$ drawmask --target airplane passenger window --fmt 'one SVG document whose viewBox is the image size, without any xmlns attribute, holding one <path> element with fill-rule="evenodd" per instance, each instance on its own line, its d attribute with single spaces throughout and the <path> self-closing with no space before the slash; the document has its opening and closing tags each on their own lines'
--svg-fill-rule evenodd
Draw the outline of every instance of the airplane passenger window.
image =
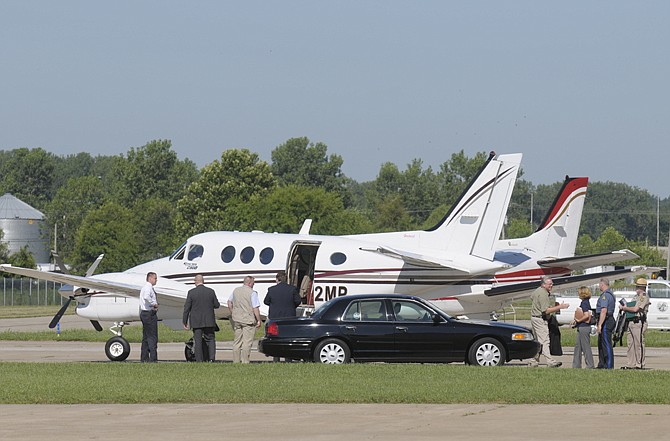
<svg viewBox="0 0 670 441">
<path fill-rule="evenodd" d="M 340 252 L 335 252 L 330 256 L 330 260 L 333 265 L 340 265 L 344 263 L 347 259 L 346 255 Z"/>
<path fill-rule="evenodd" d="M 232 246 L 227 246 L 221 253 L 221 260 L 225 263 L 229 263 L 234 259 L 236 252 L 235 247 L 231 245 Z"/>
<path fill-rule="evenodd" d="M 274 255 L 274 251 L 273 249 L 268 247 L 269 248 L 265 248 L 260 252 L 259 257 L 261 263 L 265 265 L 269 264 L 273 259 Z"/>
<path fill-rule="evenodd" d="M 246 247 L 241 251 L 240 256 L 241 261 L 246 264 L 250 263 L 253 259 L 255 255 L 255 251 L 253 247 Z"/>
<path fill-rule="evenodd" d="M 191 245 L 188 252 L 188 260 L 190 261 L 195 260 L 201 258 L 204 252 L 204 249 L 202 245 Z"/>
</svg>

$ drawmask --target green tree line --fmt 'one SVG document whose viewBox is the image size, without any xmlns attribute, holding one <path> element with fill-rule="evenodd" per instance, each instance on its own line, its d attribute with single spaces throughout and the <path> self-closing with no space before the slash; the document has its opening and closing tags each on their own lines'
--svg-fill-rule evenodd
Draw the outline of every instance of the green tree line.
<svg viewBox="0 0 670 441">
<path fill-rule="evenodd" d="M 45 235 L 77 272 L 83 272 L 100 253 L 105 253 L 99 272 L 120 271 L 145 261 L 168 255 L 191 234 L 214 230 L 297 232 L 305 218 L 313 219 L 312 232 L 318 234 L 351 234 L 429 228 L 440 220 L 487 159 L 485 151 L 468 158 L 462 150 L 453 153 L 435 170 L 417 158 L 402 168 L 390 162 L 382 164 L 374 180 L 359 183 L 342 173 L 343 157 L 327 152 L 327 145 L 302 137 L 289 139 L 272 150 L 270 163 L 261 160 L 257 154 L 247 149 L 226 149 L 217 160 L 200 169 L 189 159 L 179 160 L 169 140 L 154 140 L 116 156 L 92 156 L 87 153 L 59 156 L 40 148 L 0 151 L 0 194 L 10 193 L 43 212 L 46 218 Z M 648 191 L 617 182 L 591 182 L 588 189 L 577 252 L 581 254 L 629 248 L 641 255 L 640 264 L 663 265 L 660 254 L 650 246 L 656 243 L 656 199 Z M 551 204 L 562 183 L 536 185 L 524 179 L 522 172 L 514 190 L 504 233 L 506 237 L 522 237 L 533 231 Z M 660 244 L 667 245 L 670 217 L 670 198 L 660 201 Z M 33 266 L 25 252 L 9 257 L 6 247 L 0 246 L 0 261 Z"/>
</svg>

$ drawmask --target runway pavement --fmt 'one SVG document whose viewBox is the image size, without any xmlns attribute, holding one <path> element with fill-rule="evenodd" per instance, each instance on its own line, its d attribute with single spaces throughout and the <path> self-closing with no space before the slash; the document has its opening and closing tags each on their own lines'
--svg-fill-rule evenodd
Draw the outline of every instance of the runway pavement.
<svg viewBox="0 0 670 441">
<path fill-rule="evenodd" d="M 146 405 L 0 405 L 0 439 L 61 441 L 87 439 L 132 439 L 171 441 L 203 439 L 326 441 L 334 440 L 376 440 L 395 441 L 445 439 L 452 441 L 494 439 L 500 441 L 517 441 L 521 439 L 554 441 L 578 438 L 614 441 L 636 439 L 667 439 L 666 422 L 670 416 L 670 406 L 642 405 L 544 405 L 461 404 L 451 405 L 406 405 L 350 404 L 344 405 L 302 404 L 268 405 L 246 404 L 208 405 L 192 404 Z"/>
<path fill-rule="evenodd" d="M 0 405 L 0 439 L 37 440 L 107 439 L 116 438 L 170 441 L 198 438 L 203 439 L 222 438 L 244 440 L 298 440 L 381 439 L 391 441 L 413 439 L 442 439 L 459 440 L 496 439 L 502 441 L 523 439 L 562 440 L 575 437 L 586 438 L 597 436 L 614 441 L 638 438 L 663 439 L 667 437 L 665 423 L 670 416 L 670 406 L 629 404 L 625 405 L 522 405 L 488 404 L 422 405 L 354 404 L 333 405 L 281 404 L 188 404 L 142 405 L 96 404 L 92 405 Z M 27 362 L 109 362 L 104 354 L 104 343 L 54 341 L 42 342 L 0 341 L 0 360 Z M 47 318 L 0 320 L 0 332 L 6 329 L 38 330 L 46 328 Z M 184 362 L 184 345 L 180 343 L 162 343 L 158 350 L 160 362 Z M 648 366 L 653 369 L 668 369 L 670 365 L 670 348 L 648 348 Z M 218 342 L 217 358 L 221 362 L 231 362 L 231 342 Z M 91 326 L 86 322 L 73 316 L 66 316 L 64 326 Z M 564 348 L 563 368 L 570 368 L 572 357 L 572 348 Z M 615 363 L 620 367 L 624 362 L 625 348 L 616 348 Z M 131 344 L 130 362 L 138 362 L 139 344 Z M 251 357 L 254 362 L 268 362 L 268 358 L 254 350 Z M 577 421 L 591 421 L 593 428 L 578 426 Z M 517 361 L 509 364 L 518 366 L 526 363 Z"/>
</svg>

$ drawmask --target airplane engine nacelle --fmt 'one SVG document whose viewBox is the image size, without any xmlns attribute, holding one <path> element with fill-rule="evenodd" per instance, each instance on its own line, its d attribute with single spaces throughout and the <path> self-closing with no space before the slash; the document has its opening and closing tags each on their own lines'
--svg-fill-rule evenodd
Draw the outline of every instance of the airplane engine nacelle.
<svg viewBox="0 0 670 441">
<path fill-rule="evenodd" d="M 110 322 L 129 321 L 140 321 L 139 313 L 140 307 L 138 298 L 125 297 L 119 296 L 92 296 L 82 300 L 78 299 L 78 304 L 76 310 L 77 315 L 85 319 Z"/>
</svg>

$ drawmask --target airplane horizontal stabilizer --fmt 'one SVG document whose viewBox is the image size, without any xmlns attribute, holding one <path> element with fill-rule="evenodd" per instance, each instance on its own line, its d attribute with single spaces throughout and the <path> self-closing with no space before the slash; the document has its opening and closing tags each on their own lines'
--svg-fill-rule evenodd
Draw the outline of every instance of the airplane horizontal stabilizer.
<svg viewBox="0 0 670 441">
<path fill-rule="evenodd" d="M 551 259 L 545 259 L 537 261 L 540 267 L 551 268 L 567 268 L 572 271 L 578 271 L 597 266 L 610 264 L 621 261 L 639 258 L 637 254 L 627 249 L 622 250 L 588 255 Z"/>
<path fill-rule="evenodd" d="M 554 289 L 568 289 L 591 284 L 603 278 L 614 280 L 635 276 L 641 274 L 657 271 L 658 269 L 653 267 L 639 266 L 635 266 L 630 268 L 618 269 L 610 271 L 570 276 L 556 277 L 552 278 L 554 285 Z M 485 290 L 484 294 L 489 297 L 513 294 L 529 294 L 541 285 L 541 281 L 536 281 L 501 285 Z"/>
<path fill-rule="evenodd" d="M 376 253 L 402 260 L 406 263 L 416 266 L 426 268 L 444 268 L 453 270 L 461 273 L 465 275 L 470 274 L 470 271 L 464 268 L 454 265 L 452 261 L 449 261 L 399 250 L 382 246 L 380 246 L 374 249 L 359 248 L 363 251 L 367 251 Z"/>
</svg>

